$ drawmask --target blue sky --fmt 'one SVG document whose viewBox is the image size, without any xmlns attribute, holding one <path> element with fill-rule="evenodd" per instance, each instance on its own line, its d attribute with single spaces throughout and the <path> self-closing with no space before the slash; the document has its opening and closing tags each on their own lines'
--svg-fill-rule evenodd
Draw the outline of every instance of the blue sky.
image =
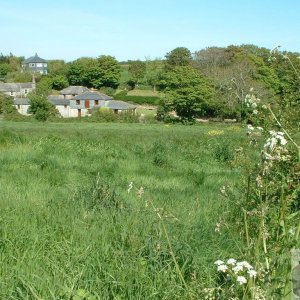
<svg viewBox="0 0 300 300">
<path fill-rule="evenodd" d="M 211 46 L 225 47 L 229 45 L 253 44 L 271 49 L 281 44 L 283 50 L 300 52 L 300 0 L 253 0 L 249 1 L 221 0 L 106 0 L 65 1 L 61 0 L 44 1 L 28 0 L 1 0 L 0 11 L 0 31 L 1 35 L 0 52 L 7 54 L 11 52 L 15 55 L 29 57 L 36 52 L 44 59 L 62 59 L 69 61 L 85 56 L 96 57 L 100 55 L 111 55 L 120 61 L 150 58 L 162 58 L 168 52 L 177 47 L 186 47 L 193 52 Z"/>
</svg>

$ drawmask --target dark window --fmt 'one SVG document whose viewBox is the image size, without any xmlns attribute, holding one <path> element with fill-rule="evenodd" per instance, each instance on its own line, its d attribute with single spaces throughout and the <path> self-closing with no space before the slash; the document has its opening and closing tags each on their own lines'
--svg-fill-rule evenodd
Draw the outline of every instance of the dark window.
<svg viewBox="0 0 300 300">
<path fill-rule="evenodd" d="M 67 105 L 65 103 L 64 108 L 67 108 Z"/>
<path fill-rule="evenodd" d="M 95 105 L 99 105 L 99 100 L 95 100 Z"/>
<path fill-rule="evenodd" d="M 17 105 L 18 109 L 20 109 L 20 105 L 19 104 Z"/>
<path fill-rule="evenodd" d="M 76 100 L 76 105 L 80 105 L 80 100 Z"/>
</svg>

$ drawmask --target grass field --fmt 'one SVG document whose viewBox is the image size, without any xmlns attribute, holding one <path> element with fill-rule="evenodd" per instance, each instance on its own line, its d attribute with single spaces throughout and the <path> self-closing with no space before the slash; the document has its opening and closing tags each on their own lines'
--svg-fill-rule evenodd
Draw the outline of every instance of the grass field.
<svg viewBox="0 0 300 300">
<path fill-rule="evenodd" d="M 233 232 L 215 233 L 215 227 L 222 213 L 228 212 L 234 204 L 220 194 L 220 187 L 229 185 L 237 194 L 242 170 L 230 163 L 235 156 L 235 150 L 246 142 L 244 130 L 237 126 L 204 124 L 190 127 L 180 126 L 135 124 L 39 123 L 17 123 L 0 121 L 0 225 L 0 299 L 190 299 L 189 295 L 181 282 L 172 259 L 162 224 L 156 212 L 163 216 L 174 253 L 187 284 L 195 299 L 200 299 L 203 288 L 208 287 L 215 275 L 213 262 L 220 257 L 239 255 L 238 245 L 231 240 L 238 240 L 238 233 Z M 130 181 L 134 187 L 128 191 Z"/>
</svg>

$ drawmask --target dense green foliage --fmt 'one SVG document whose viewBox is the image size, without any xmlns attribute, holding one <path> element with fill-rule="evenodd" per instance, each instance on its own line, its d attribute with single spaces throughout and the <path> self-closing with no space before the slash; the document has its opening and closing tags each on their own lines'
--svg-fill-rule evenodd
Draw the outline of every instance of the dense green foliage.
<svg viewBox="0 0 300 300">
<path fill-rule="evenodd" d="M 184 47 L 178 47 L 166 54 L 165 59 L 165 64 L 166 68 L 172 68 L 182 66 L 186 66 L 191 65 L 192 61 L 192 56 L 190 50 Z"/>
<path fill-rule="evenodd" d="M 160 101 L 160 98 L 156 96 L 135 96 L 127 95 L 127 93 L 126 91 L 122 91 L 115 95 L 114 94 L 114 99 L 119 100 L 121 100 L 127 102 L 131 102 L 137 104 L 143 104 L 154 105 L 158 105 Z"/>
<path fill-rule="evenodd" d="M 230 185 L 233 189 L 239 182 L 240 170 L 235 168 L 230 161 L 230 157 L 221 156 L 212 150 L 218 146 L 234 153 L 234 149 L 246 140 L 238 127 L 227 126 L 216 136 L 218 126 L 191 127 L 136 124 L 80 124 L 30 123 L 10 123 L 1 121 L 0 130 L 0 179 L 1 183 L 0 204 L 2 212 L 0 238 L 1 254 L 0 258 L 1 270 L 0 299 L 84 299 L 74 295 L 85 293 L 93 297 L 85 299 L 188 299 L 188 293 L 180 283 L 160 221 L 150 204 L 150 200 L 163 215 L 175 255 L 190 289 L 197 299 L 204 299 L 203 289 L 208 286 L 215 276 L 213 263 L 218 257 L 238 254 L 238 245 L 232 242 L 233 237 L 240 238 L 236 232 L 215 233 L 215 226 L 222 212 L 227 211 L 234 206 L 230 199 L 224 199 L 219 192 L 220 187 Z M 128 186 L 132 180 L 133 188 L 128 193 Z"/>
<path fill-rule="evenodd" d="M 166 112 L 169 111 L 174 110 L 181 119 L 190 121 L 197 117 L 201 116 L 202 109 L 205 103 L 209 102 L 213 96 L 214 92 L 212 84 L 197 70 L 190 66 L 177 66 L 162 74 L 159 86 L 164 92 L 166 96 L 166 100 L 164 101 L 163 105 L 168 108 Z"/>
<path fill-rule="evenodd" d="M 108 87 L 115 88 L 119 85 L 120 73 L 121 69 L 116 59 L 111 56 L 102 55 L 96 59 L 90 58 L 81 58 L 77 60 L 70 63 L 68 67 L 67 76 L 68 80 L 71 85 L 81 85 L 95 88 L 99 89 L 102 87 Z"/>
<path fill-rule="evenodd" d="M 28 95 L 30 105 L 28 109 L 28 113 L 32 114 L 36 120 L 41 121 L 45 121 L 51 117 L 59 115 L 54 105 L 49 102 L 46 96 L 42 93 L 38 91 L 34 91 Z"/>
<path fill-rule="evenodd" d="M 13 105 L 13 101 L 11 97 L 7 96 L 4 94 L 0 92 L 0 114 L 7 115 L 11 114 L 15 114 L 16 112 L 16 110 L 14 106 Z"/>
<path fill-rule="evenodd" d="M 146 63 L 138 60 L 136 61 L 130 61 L 129 63 L 129 67 L 128 71 L 130 76 L 129 82 L 128 82 L 132 87 L 133 89 L 139 82 L 139 81 L 143 79 L 146 73 Z"/>
</svg>

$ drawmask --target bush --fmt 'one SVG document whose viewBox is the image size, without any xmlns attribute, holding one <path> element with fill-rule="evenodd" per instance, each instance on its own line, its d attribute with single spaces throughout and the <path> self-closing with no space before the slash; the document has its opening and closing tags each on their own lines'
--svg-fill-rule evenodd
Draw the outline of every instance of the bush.
<svg viewBox="0 0 300 300">
<path fill-rule="evenodd" d="M 126 91 L 122 91 L 120 92 L 113 97 L 117 100 L 121 100 L 127 102 L 131 102 L 137 104 L 143 104 L 154 105 L 158 105 L 160 101 L 160 98 L 155 96 L 129 96 Z"/>
<path fill-rule="evenodd" d="M 130 112 L 125 111 L 117 114 L 112 110 L 104 107 L 102 108 L 93 110 L 91 119 L 92 121 L 101 122 L 117 122 L 134 123 L 138 123 L 139 121 L 139 116 L 138 114 L 134 114 Z"/>
</svg>

